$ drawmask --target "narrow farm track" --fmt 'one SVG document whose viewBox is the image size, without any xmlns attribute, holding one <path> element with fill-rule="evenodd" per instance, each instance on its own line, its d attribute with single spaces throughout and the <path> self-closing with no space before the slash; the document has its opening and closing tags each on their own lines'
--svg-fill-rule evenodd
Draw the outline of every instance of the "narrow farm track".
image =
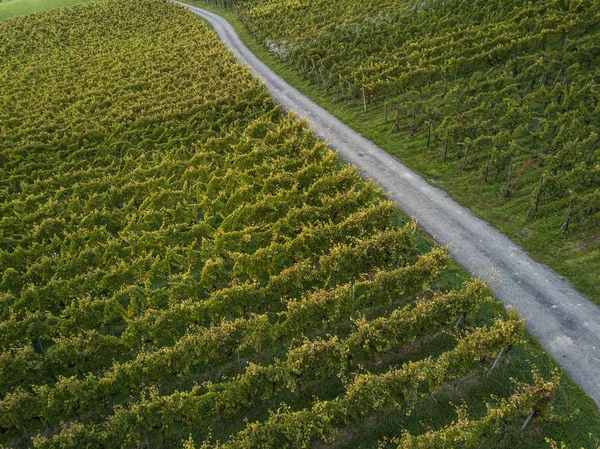
<svg viewBox="0 0 600 449">
<path fill-rule="evenodd" d="M 490 282 L 496 296 L 507 306 L 515 306 L 527 320 L 527 329 L 538 338 L 541 344 L 600 407 L 600 309 L 578 292 L 563 278 L 544 265 L 534 261 L 517 245 L 494 228 L 454 201 L 443 191 L 428 184 L 424 179 L 407 168 L 398 160 L 350 128 L 284 81 L 249 51 L 230 24 L 221 16 L 190 5 L 184 5 L 211 24 L 220 37 L 242 63 L 247 64 L 269 89 L 275 99 L 287 109 L 295 111 L 299 117 L 307 119 L 315 133 L 337 152 L 343 161 L 356 166 L 364 177 L 375 181 L 403 211 L 416 219 L 419 225 L 441 244 L 447 246 L 454 259 L 475 276 Z"/>
</svg>

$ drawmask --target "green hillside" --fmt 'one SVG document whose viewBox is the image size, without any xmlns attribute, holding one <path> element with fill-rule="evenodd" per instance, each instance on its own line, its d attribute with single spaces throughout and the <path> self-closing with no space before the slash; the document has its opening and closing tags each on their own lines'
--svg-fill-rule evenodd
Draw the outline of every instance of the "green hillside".
<svg viewBox="0 0 600 449">
<path fill-rule="evenodd" d="M 0 446 L 14 448 L 157 448 L 436 447 L 486 447 L 549 448 L 546 438 L 591 448 L 600 430 L 600 416 L 594 404 L 567 378 L 525 332 L 522 320 L 502 308 L 482 282 L 468 278 L 373 186 L 344 164 L 301 122 L 275 105 L 264 86 L 226 50 L 211 29 L 187 11 L 162 0 L 110 0 L 0 22 L 0 408 Z M 529 415 L 534 419 L 520 430 Z"/>
<path fill-rule="evenodd" d="M 255 38 L 299 75 L 291 81 L 299 86 L 301 75 L 324 93 L 321 101 L 351 125 L 510 236 L 540 260 L 558 270 L 595 301 L 600 304 L 600 4 L 592 0 L 497 1 L 335 0 L 246 0 L 215 3 L 235 4 L 240 19 Z"/>
<path fill-rule="evenodd" d="M 33 13 L 47 11 L 88 2 L 92 0 L 0 0 L 0 20 L 26 15 Z"/>
</svg>

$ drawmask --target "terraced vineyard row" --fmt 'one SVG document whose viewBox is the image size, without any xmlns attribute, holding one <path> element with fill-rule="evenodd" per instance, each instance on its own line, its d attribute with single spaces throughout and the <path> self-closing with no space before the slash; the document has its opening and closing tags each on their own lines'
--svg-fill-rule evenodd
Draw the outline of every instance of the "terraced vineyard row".
<svg viewBox="0 0 600 449">
<path fill-rule="evenodd" d="M 512 1 L 447 1 L 378 0 L 366 2 L 318 0 L 237 0 L 229 3 L 235 6 L 242 22 L 260 43 L 334 98 L 365 108 L 351 120 L 366 123 L 359 129 L 384 147 L 455 195 L 459 202 L 471 206 L 548 263 L 554 264 L 599 302 L 597 270 L 580 271 L 581 262 L 597 268 L 600 262 L 597 242 L 600 205 L 600 47 L 600 8 L 593 0 L 570 2 L 551 0 L 534 2 Z M 550 255 L 538 250 L 540 246 L 550 249 Z"/>
<path fill-rule="evenodd" d="M 213 32 L 183 9 L 161 0 L 113 0 L 0 23 L 0 124 L 0 445 L 11 447 L 189 447 L 202 442 L 217 447 L 300 447 L 337 441 L 346 429 L 392 410 L 404 424 L 386 435 L 401 447 L 451 435 L 458 426 L 448 418 L 424 434 L 421 405 L 460 388 L 470 393 L 472 442 L 500 429 L 527 445 L 542 443 L 539 433 L 517 431 L 532 411 L 548 419 L 555 392 L 563 393 L 557 375 L 534 376 L 521 319 L 499 312 L 485 285 L 473 279 L 458 283 L 446 251 L 429 245 L 372 184 L 364 182 L 353 168 L 345 167 L 294 115 L 283 113 L 260 84 L 228 54 Z M 543 436 L 558 434 L 538 419 Z M 476 410 L 490 401 L 488 414 Z"/>
</svg>

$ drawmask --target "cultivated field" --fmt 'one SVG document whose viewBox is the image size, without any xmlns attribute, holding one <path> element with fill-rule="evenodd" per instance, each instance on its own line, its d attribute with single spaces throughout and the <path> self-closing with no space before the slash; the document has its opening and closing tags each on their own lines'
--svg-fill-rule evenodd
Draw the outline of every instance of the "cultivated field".
<svg viewBox="0 0 600 449">
<path fill-rule="evenodd" d="M 288 80 L 298 86 L 307 78 L 320 91 L 308 93 L 368 138 L 406 163 L 520 244 L 536 258 L 558 270 L 600 305 L 600 5 L 592 0 L 569 2 L 550 0 L 532 2 L 455 0 L 450 2 L 405 0 L 342 1 L 318 0 L 214 0 L 219 5 L 236 5 L 238 16 L 252 36 L 297 73 Z"/>
<path fill-rule="evenodd" d="M 189 12 L 161 0 L 113 0 L 0 22 L 0 303 L 0 446 L 49 448 L 194 447 L 244 448 L 259 447 L 446 447 L 448 440 L 458 447 L 549 447 L 546 438 L 565 441 L 574 447 L 593 445 L 588 433 L 600 434 L 600 417 L 593 405 L 525 334 L 522 320 L 491 298 L 485 285 L 456 270 L 444 249 L 434 246 L 371 184 L 363 181 L 354 169 L 343 165 L 294 115 L 283 113 L 260 83 L 226 51 L 213 32 Z"/>
</svg>

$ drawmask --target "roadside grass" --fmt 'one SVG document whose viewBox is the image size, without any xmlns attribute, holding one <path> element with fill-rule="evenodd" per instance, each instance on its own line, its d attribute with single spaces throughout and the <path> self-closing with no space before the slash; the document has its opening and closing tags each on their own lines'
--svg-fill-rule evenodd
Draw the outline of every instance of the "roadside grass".
<svg viewBox="0 0 600 449">
<path fill-rule="evenodd" d="M 93 0 L 0 0 L 0 20 L 5 20 L 11 18 L 30 14 L 38 12 L 42 12 L 89 2 Z"/>
<path fill-rule="evenodd" d="M 511 189 L 510 200 L 504 196 L 505 174 L 487 183 L 477 182 L 481 174 L 477 171 L 461 170 L 462 158 L 455 158 L 454 162 L 443 162 L 441 153 L 433 155 L 424 151 L 426 140 L 424 136 L 416 136 L 412 139 L 404 139 L 391 132 L 393 111 L 389 111 L 388 122 L 384 122 L 385 112 L 383 103 L 372 103 L 368 105 L 368 112 L 364 112 L 362 101 L 349 101 L 337 100 L 334 96 L 301 75 L 297 71 L 269 52 L 245 29 L 234 11 L 214 5 L 208 0 L 193 0 L 189 3 L 220 13 L 230 21 L 247 47 L 282 78 L 348 125 L 414 170 L 434 185 L 446 191 L 455 200 L 494 226 L 522 247 L 535 259 L 547 265 L 566 278 L 579 290 L 600 306 L 600 219 L 591 220 L 582 227 L 571 226 L 568 232 L 560 233 L 560 227 L 566 218 L 555 213 L 557 203 L 542 204 L 539 211 L 531 217 L 526 216 L 530 201 L 530 187 L 537 182 L 534 167 L 527 167 L 520 176 L 519 186 Z M 400 129 L 408 129 L 409 123 L 400 122 Z M 520 167 L 514 167 L 515 174 Z"/>
<path fill-rule="evenodd" d="M 598 448 L 598 442 L 593 435 L 600 435 L 600 414 L 596 405 L 567 375 L 541 347 L 534 337 L 527 333 L 526 343 L 509 354 L 510 363 L 504 363 L 496 373 L 475 386 L 466 381 L 453 384 L 454 389 L 441 392 L 433 398 L 418 402 L 408 417 L 393 410 L 389 410 L 376 415 L 363 425 L 342 429 L 335 448 L 374 448 L 384 435 L 399 434 L 403 428 L 417 434 L 447 424 L 456 419 L 455 407 L 465 401 L 474 417 L 485 413 L 485 398 L 492 394 L 504 396 L 510 391 L 516 381 L 530 381 L 531 369 L 534 365 L 540 373 L 547 375 L 554 369 L 558 368 L 562 375 L 561 387 L 557 393 L 553 406 L 554 418 L 550 420 L 540 420 L 528 428 L 519 441 L 491 439 L 486 449 L 514 447 L 525 448 L 550 448 L 539 435 L 558 441 L 563 441 L 571 448 Z M 390 134 L 387 127 L 381 129 L 373 124 L 373 118 L 365 117 L 361 104 L 348 104 L 338 101 L 306 80 L 293 69 L 274 57 L 257 42 L 243 26 L 234 12 L 202 0 L 192 0 L 191 4 L 218 13 L 229 21 L 248 48 L 279 75 L 318 104 L 389 152 L 405 160 L 404 151 L 394 151 L 398 143 Z M 423 175 L 454 195 L 454 190 L 446 179 L 456 174 L 447 168 L 448 173 L 442 173 L 442 168 L 430 167 L 427 171 L 425 162 L 421 167 L 415 167 Z M 500 225 L 503 214 L 490 207 L 487 211 L 474 208 L 474 212 L 487 219 L 496 213 L 495 224 L 517 242 L 523 244 L 509 225 Z M 482 309 L 480 316 L 468 318 L 472 322 L 482 322 L 505 312 L 500 301 Z M 457 286 L 470 276 L 466 271 L 455 264 L 445 276 L 444 282 Z M 586 265 L 591 270 L 600 265 L 599 247 L 595 255 L 589 251 L 577 257 L 587 258 Z M 444 339 L 432 341 L 417 352 L 438 353 L 444 349 Z M 600 293 L 600 287 L 587 285 L 572 278 L 574 283 L 587 293 Z M 579 263 L 574 256 L 557 267 L 558 261 L 553 266 L 560 269 L 565 275 L 569 274 L 567 267 Z M 434 243 L 430 237 L 423 237 L 419 243 L 421 250 L 425 251 Z M 218 439 L 223 437 L 231 430 L 215 428 L 213 436 Z M 410 141 L 407 151 L 417 145 L 419 141 Z M 455 199 L 464 204 L 466 199 L 456 194 Z M 552 265 L 549 258 L 537 257 L 544 262 Z M 261 418 L 254 413 L 250 421 Z M 543 240 L 536 245 L 550 245 Z M 525 246 L 536 256 L 536 252 Z"/>
</svg>

